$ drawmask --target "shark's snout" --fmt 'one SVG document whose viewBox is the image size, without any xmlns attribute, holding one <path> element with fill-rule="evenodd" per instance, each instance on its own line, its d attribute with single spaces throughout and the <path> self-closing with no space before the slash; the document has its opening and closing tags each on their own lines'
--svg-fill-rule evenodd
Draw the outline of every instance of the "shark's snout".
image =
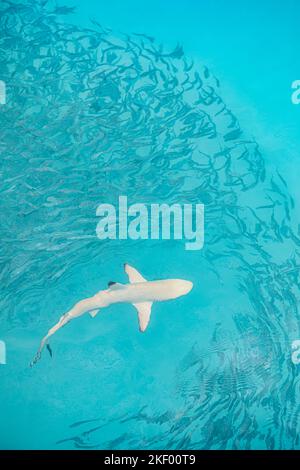
<svg viewBox="0 0 300 470">
<path fill-rule="evenodd" d="M 188 293 L 192 290 L 193 286 L 193 283 L 190 281 L 182 281 L 184 282 L 184 286 L 183 287 L 186 295 Z"/>
<path fill-rule="evenodd" d="M 193 284 L 191 281 L 183 280 L 179 280 L 179 279 L 175 281 L 174 286 L 174 290 L 176 294 L 176 297 L 188 294 L 192 289 L 193 288 Z"/>
</svg>

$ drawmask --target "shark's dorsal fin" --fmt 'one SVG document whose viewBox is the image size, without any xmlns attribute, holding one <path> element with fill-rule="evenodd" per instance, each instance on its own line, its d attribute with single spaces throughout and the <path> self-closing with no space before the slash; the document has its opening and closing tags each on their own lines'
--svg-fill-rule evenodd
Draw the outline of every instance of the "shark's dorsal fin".
<svg viewBox="0 0 300 470">
<path fill-rule="evenodd" d="M 125 271 L 127 274 L 129 278 L 130 283 L 136 283 L 147 282 L 147 281 L 137 270 L 126 263 L 124 266 Z"/>
<path fill-rule="evenodd" d="M 136 308 L 138 312 L 139 328 L 141 332 L 145 331 L 149 323 L 151 314 L 151 310 L 153 302 L 140 302 L 142 303 L 137 303 L 133 304 L 135 308 Z"/>
<path fill-rule="evenodd" d="M 99 311 L 99 309 L 94 309 L 96 310 L 91 310 L 89 313 L 92 318 L 94 318 L 97 314 Z"/>
<path fill-rule="evenodd" d="M 114 290 L 119 289 L 124 287 L 124 285 L 120 283 L 114 282 L 109 282 L 108 284 L 109 290 Z"/>
</svg>

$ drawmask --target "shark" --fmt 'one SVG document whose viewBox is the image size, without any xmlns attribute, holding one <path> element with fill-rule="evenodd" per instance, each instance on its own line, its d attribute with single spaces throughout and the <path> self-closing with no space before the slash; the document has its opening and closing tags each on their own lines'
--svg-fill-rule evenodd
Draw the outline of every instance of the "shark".
<svg viewBox="0 0 300 470">
<path fill-rule="evenodd" d="M 138 270 L 126 263 L 124 263 L 124 269 L 129 279 L 129 283 L 125 284 L 109 281 L 108 288 L 100 291 L 93 296 L 82 300 L 76 303 L 68 312 L 61 316 L 59 320 L 48 332 L 42 339 L 36 355 L 30 364 L 31 368 L 41 357 L 42 351 L 46 345 L 52 358 L 52 351 L 49 342 L 49 338 L 56 332 L 72 320 L 81 316 L 88 312 L 93 319 L 97 315 L 102 308 L 115 304 L 122 303 L 128 303 L 133 305 L 137 311 L 139 327 L 140 332 L 145 332 L 149 324 L 150 320 L 153 302 L 172 300 L 185 295 L 189 293 L 193 288 L 193 284 L 190 280 L 176 279 L 168 279 L 148 281 L 142 276 Z"/>
</svg>

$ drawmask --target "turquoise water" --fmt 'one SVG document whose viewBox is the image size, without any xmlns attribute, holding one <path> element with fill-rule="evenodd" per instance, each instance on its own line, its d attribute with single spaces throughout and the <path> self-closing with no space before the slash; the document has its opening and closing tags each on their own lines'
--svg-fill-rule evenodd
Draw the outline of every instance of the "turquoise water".
<svg viewBox="0 0 300 470">
<path fill-rule="evenodd" d="M 291 342 L 299 337 L 299 190 L 297 186 L 297 169 L 299 109 L 290 103 L 291 85 L 299 70 L 297 15 L 300 6 L 294 1 L 239 5 L 221 1 L 206 5 L 202 2 L 146 2 L 142 6 L 134 1 L 105 4 L 77 2 L 61 4 L 78 6 L 76 11 L 37 1 L 1 1 L 0 36 L 1 79 L 7 83 L 7 104 L 1 107 L 1 296 L 0 339 L 7 343 L 7 365 L 1 365 L 0 448 L 10 449 L 299 449 L 299 367 L 291 362 Z M 185 251 L 183 241 L 99 241 L 96 236 L 96 207 L 102 202 L 117 203 L 120 194 L 126 194 L 131 202 L 205 203 L 205 244 L 202 251 Z M 108 280 L 127 282 L 122 263 L 131 263 L 148 279 L 176 277 L 192 280 L 195 288 L 188 296 L 154 306 L 150 325 L 144 336 L 138 331 L 136 313 L 130 305 L 111 306 L 93 319 L 87 315 L 62 328 L 52 339 L 53 359 L 46 354 L 32 370 L 28 365 L 45 333 L 74 303 L 106 287 Z"/>
</svg>

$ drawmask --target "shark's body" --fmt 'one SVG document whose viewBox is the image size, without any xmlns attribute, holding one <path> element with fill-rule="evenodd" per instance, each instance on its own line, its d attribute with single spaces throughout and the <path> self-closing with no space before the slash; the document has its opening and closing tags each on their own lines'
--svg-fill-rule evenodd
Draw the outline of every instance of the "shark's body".
<svg viewBox="0 0 300 470">
<path fill-rule="evenodd" d="M 92 297 L 79 301 L 74 307 L 61 317 L 58 323 L 51 328 L 47 334 L 42 340 L 38 351 L 30 366 L 32 366 L 40 359 L 42 350 L 48 341 L 49 337 L 71 320 L 80 316 L 86 313 L 90 313 L 91 317 L 95 317 L 101 308 L 118 303 L 132 303 L 137 310 L 139 322 L 140 331 L 145 331 L 150 321 L 152 303 L 155 301 L 164 301 L 174 299 L 189 293 L 193 286 L 191 281 L 179 279 L 168 279 L 164 280 L 148 281 L 134 268 L 125 263 L 124 267 L 129 279 L 129 284 L 121 284 L 110 281 L 108 289 L 100 291 Z"/>
</svg>

